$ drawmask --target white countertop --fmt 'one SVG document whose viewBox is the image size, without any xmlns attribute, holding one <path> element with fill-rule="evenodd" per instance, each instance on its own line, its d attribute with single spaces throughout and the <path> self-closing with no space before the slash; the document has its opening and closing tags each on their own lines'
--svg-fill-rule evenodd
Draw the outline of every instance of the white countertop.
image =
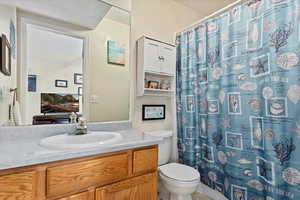
<svg viewBox="0 0 300 200">
<path fill-rule="evenodd" d="M 65 151 L 48 149 L 39 145 L 41 138 L 28 138 L 9 140 L 0 140 L 0 170 L 8 169 L 39 164 L 56 161 L 69 159 L 73 158 L 77 158 L 111 152 L 140 147 L 148 146 L 158 144 L 162 141 L 160 138 L 149 137 L 145 138 L 143 133 L 132 129 L 128 129 L 130 130 L 118 131 L 124 138 L 121 142 L 112 145 L 99 148 L 87 149 L 69 150 Z"/>
</svg>

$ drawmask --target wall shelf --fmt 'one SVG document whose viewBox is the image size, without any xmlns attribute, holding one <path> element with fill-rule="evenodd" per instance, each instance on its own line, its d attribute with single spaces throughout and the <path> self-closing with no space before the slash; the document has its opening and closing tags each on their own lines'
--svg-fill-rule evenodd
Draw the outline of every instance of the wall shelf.
<svg viewBox="0 0 300 200">
<path fill-rule="evenodd" d="M 174 95 L 175 91 L 175 81 L 176 51 L 175 46 L 146 37 L 141 37 L 137 42 L 137 96 L 166 96 L 166 97 Z M 168 89 L 158 89 L 148 88 L 149 81 L 154 81 L 159 83 L 157 88 L 170 88 Z"/>
</svg>

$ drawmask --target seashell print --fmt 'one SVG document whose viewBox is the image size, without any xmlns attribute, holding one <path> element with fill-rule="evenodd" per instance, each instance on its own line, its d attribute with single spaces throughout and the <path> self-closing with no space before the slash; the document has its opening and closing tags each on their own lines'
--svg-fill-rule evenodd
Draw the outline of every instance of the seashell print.
<svg viewBox="0 0 300 200">
<path fill-rule="evenodd" d="M 282 173 L 282 177 L 284 181 L 291 185 L 299 185 L 300 183 L 300 173 L 297 169 L 293 168 L 289 168 L 291 167 L 284 169 Z"/>
<path fill-rule="evenodd" d="M 260 111 L 261 101 L 261 100 L 257 98 L 253 98 L 249 100 L 246 102 L 246 103 L 250 105 L 251 109 L 256 112 L 259 112 Z"/>
<path fill-rule="evenodd" d="M 244 158 L 240 159 L 237 161 L 239 164 L 250 164 L 253 162 L 251 161 L 250 161 Z"/>
<path fill-rule="evenodd" d="M 216 68 L 214 68 L 212 73 L 212 77 L 216 80 L 219 80 L 221 77 L 222 73 L 222 69 L 218 67 Z"/>
<path fill-rule="evenodd" d="M 298 134 L 298 138 L 300 138 L 300 122 L 298 122 L 297 124 L 296 122 L 296 127 L 291 130 L 295 132 Z"/>
<path fill-rule="evenodd" d="M 218 112 L 218 105 L 216 104 L 210 104 L 208 108 L 208 110 L 210 113 L 214 113 Z"/>
<path fill-rule="evenodd" d="M 234 152 L 227 152 L 226 154 L 229 156 L 235 156 L 236 153 Z"/>
<path fill-rule="evenodd" d="M 244 173 L 243 171 L 244 175 L 251 177 L 249 176 L 253 176 L 253 171 L 250 169 L 246 169 L 245 171 L 244 169 Z"/>
<path fill-rule="evenodd" d="M 222 151 L 219 151 L 218 153 L 218 157 L 219 161 L 223 164 L 226 164 L 227 162 L 227 158 L 226 154 Z"/>
<path fill-rule="evenodd" d="M 264 187 L 262 183 L 257 180 L 251 180 L 247 182 L 247 185 L 259 191 L 263 191 Z"/>
<path fill-rule="evenodd" d="M 277 57 L 277 65 L 283 69 L 287 70 L 291 69 L 297 65 L 299 61 L 299 59 L 297 55 L 293 52 L 287 52 L 282 54 Z"/>
<path fill-rule="evenodd" d="M 268 138 L 272 138 L 277 135 L 276 134 L 273 130 L 274 129 L 269 128 L 271 129 L 266 129 L 264 132 L 264 136 L 266 136 Z"/>
<path fill-rule="evenodd" d="M 275 116 L 279 116 L 283 114 L 284 114 L 285 109 L 285 105 L 281 103 L 275 102 L 274 102 L 269 105 L 270 113 Z"/>
<path fill-rule="evenodd" d="M 222 89 L 219 93 L 219 99 L 222 104 L 224 103 L 225 97 L 225 93 Z"/>
<path fill-rule="evenodd" d="M 210 180 L 216 182 L 217 178 L 217 177 L 216 173 L 215 173 L 211 171 L 209 173 L 208 171 L 208 176 Z"/>
<path fill-rule="evenodd" d="M 264 88 L 263 89 L 263 97 L 266 99 L 268 99 L 272 97 L 273 95 L 273 89 L 270 87 L 266 87 Z"/>
<path fill-rule="evenodd" d="M 201 94 L 201 88 L 195 88 L 194 91 L 195 94 Z"/>
<path fill-rule="evenodd" d="M 290 101 L 294 103 L 295 104 L 297 104 L 300 99 L 300 86 L 298 85 L 292 85 L 288 90 L 287 95 Z"/>
<path fill-rule="evenodd" d="M 243 84 L 240 86 L 241 91 L 242 90 L 253 91 L 257 89 L 257 84 L 253 82 L 247 82 Z"/>
<path fill-rule="evenodd" d="M 235 70 L 239 70 L 244 68 L 246 66 L 241 64 L 237 64 L 233 66 L 234 71 Z"/>
<path fill-rule="evenodd" d="M 254 23 L 251 30 L 249 31 L 251 31 L 249 35 L 249 39 L 254 42 L 257 42 L 259 38 L 259 31 L 258 24 L 256 23 Z"/>
<path fill-rule="evenodd" d="M 209 33 L 216 32 L 217 30 L 217 23 L 215 22 L 209 22 L 207 25 L 207 29 Z"/>
<path fill-rule="evenodd" d="M 262 132 L 263 132 L 260 124 L 258 123 L 257 123 L 255 128 L 254 129 L 254 135 L 257 140 L 261 141 L 262 139 Z"/>
<path fill-rule="evenodd" d="M 247 75 L 243 73 L 242 73 L 238 75 L 237 79 L 242 81 L 246 79 L 247 77 Z"/>
</svg>

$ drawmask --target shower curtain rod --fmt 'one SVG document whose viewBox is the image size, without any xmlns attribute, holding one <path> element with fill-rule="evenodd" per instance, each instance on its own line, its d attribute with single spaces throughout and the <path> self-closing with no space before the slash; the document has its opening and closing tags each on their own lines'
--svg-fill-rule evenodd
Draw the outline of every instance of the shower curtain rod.
<svg viewBox="0 0 300 200">
<path fill-rule="evenodd" d="M 227 11 L 233 7 L 241 3 L 242 3 L 243 0 L 238 0 L 234 2 L 235 3 L 230 4 L 223 8 L 213 13 L 208 16 L 205 17 L 197 21 L 191 25 L 188 26 L 184 28 L 180 31 L 176 32 L 176 34 L 184 32 L 198 25 L 203 22 L 208 20 L 209 19 L 221 14 Z"/>
</svg>

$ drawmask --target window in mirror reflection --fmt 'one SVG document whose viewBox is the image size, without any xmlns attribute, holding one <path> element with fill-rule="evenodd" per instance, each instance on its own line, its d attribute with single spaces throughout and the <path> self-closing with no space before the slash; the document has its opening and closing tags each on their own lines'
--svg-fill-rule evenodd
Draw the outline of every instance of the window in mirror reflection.
<svg viewBox="0 0 300 200">
<path fill-rule="evenodd" d="M 25 110 L 26 112 L 24 120 L 25 124 L 30 124 L 37 125 L 42 124 L 65 123 L 69 123 L 74 114 L 81 117 L 82 111 L 82 95 L 78 93 L 81 92 L 83 83 L 82 79 L 83 69 L 83 40 L 81 39 L 50 31 L 38 26 L 32 25 L 28 25 L 27 30 L 27 62 L 28 84 L 26 98 Z"/>
</svg>

